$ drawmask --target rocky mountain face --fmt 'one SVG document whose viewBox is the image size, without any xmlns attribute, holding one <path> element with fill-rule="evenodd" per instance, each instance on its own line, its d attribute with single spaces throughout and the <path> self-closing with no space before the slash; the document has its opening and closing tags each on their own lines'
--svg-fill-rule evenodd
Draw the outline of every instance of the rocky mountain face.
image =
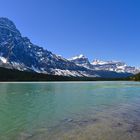
<svg viewBox="0 0 140 140">
<path fill-rule="evenodd" d="M 5 65 L 7 67 L 16 69 L 21 70 L 36 71 L 34 72 L 45 73 L 63 75 L 69 75 L 82 76 L 82 71 L 85 71 L 85 68 L 82 68 L 67 60 L 54 54 L 49 51 L 43 49 L 43 48 L 33 44 L 27 37 L 22 37 L 20 33 L 16 28 L 16 27 L 13 22 L 6 18 L 0 18 L 0 55 L 1 65 Z"/>
<path fill-rule="evenodd" d="M 101 70 L 114 71 L 120 73 L 118 72 L 122 72 L 125 73 L 125 72 L 135 74 L 140 72 L 140 69 L 130 66 L 126 65 L 126 63 L 117 61 L 105 61 L 95 60 L 91 63 L 95 68 L 95 70 Z"/>
<path fill-rule="evenodd" d="M 80 66 L 82 66 L 89 69 L 97 71 L 99 70 L 104 71 L 111 71 L 119 73 L 130 73 L 135 74 L 140 72 L 140 69 L 130 66 L 127 66 L 124 62 L 114 61 L 106 61 L 96 60 L 98 59 L 94 60 L 91 64 L 88 59 L 88 58 L 83 55 L 78 55 L 80 56 L 76 56 L 69 59 L 70 61 L 75 63 L 76 64 Z"/>
<path fill-rule="evenodd" d="M 13 22 L 6 18 L 0 18 L 0 65 L 1 67 L 5 67 L 11 69 L 17 69 L 21 71 L 31 71 L 41 73 L 51 74 L 55 75 L 72 76 L 77 76 L 98 77 L 108 77 L 108 76 L 112 78 L 117 77 L 127 76 L 130 75 L 126 72 L 127 73 L 113 73 L 103 69 L 96 70 L 96 68 L 94 69 L 95 66 L 88 61 L 88 59 L 83 56 L 80 56 L 80 58 L 72 60 L 68 60 L 59 56 L 58 56 L 47 50 L 32 43 L 27 37 L 23 37 Z"/>
<path fill-rule="evenodd" d="M 88 59 L 88 58 L 81 54 L 81 55 L 73 57 L 74 58 L 68 59 L 68 60 L 80 66 L 82 66 L 88 68 L 89 68 L 91 64 L 90 63 Z"/>
</svg>

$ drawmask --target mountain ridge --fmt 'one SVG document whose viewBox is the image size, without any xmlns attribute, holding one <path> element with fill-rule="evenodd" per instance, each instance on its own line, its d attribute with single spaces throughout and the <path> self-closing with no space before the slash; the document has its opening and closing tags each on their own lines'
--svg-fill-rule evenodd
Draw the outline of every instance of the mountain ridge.
<svg viewBox="0 0 140 140">
<path fill-rule="evenodd" d="M 1 67 L 5 67 L 11 69 L 16 69 L 22 71 L 31 71 L 39 73 L 49 74 L 56 75 L 82 77 L 107 77 L 105 76 L 114 77 L 127 76 L 131 74 L 129 73 L 123 73 L 123 74 L 110 72 L 108 75 L 109 71 L 103 70 L 99 70 L 93 69 L 79 65 L 76 64 L 76 63 L 54 54 L 46 49 L 37 45 L 33 44 L 27 37 L 23 37 L 20 32 L 12 21 L 7 18 L 0 18 L 0 65 Z M 91 63 L 87 63 L 88 66 Z M 81 58 L 83 57 L 82 55 Z"/>
<path fill-rule="evenodd" d="M 96 70 L 104 70 L 118 72 L 118 73 L 121 72 L 126 72 L 134 74 L 136 74 L 140 72 L 140 69 L 136 68 L 137 67 L 128 66 L 125 62 L 119 61 L 104 61 L 96 59 L 91 62 L 88 60 L 88 58 L 83 55 L 79 54 L 81 55 L 78 55 L 68 59 L 69 60 L 72 62 L 73 62 L 78 65 L 85 67 L 89 69 Z"/>
</svg>

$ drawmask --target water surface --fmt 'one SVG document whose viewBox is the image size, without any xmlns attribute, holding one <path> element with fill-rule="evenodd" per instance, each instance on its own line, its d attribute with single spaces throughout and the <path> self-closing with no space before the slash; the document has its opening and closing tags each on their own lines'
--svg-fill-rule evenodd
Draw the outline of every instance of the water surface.
<svg viewBox="0 0 140 140">
<path fill-rule="evenodd" d="M 65 83 L 0 83 L 0 140 L 139 140 L 140 138 L 140 82 L 85 82 L 79 83 L 75 82 L 71 83 L 67 82 Z"/>
</svg>

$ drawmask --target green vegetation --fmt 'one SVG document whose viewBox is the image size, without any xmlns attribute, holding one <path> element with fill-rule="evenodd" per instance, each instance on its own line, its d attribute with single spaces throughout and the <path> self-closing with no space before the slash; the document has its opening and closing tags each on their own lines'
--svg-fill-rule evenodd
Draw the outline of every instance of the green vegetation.
<svg viewBox="0 0 140 140">
<path fill-rule="evenodd" d="M 136 81 L 140 81 L 140 73 L 135 75 L 131 77 L 130 76 L 130 80 Z"/>
</svg>

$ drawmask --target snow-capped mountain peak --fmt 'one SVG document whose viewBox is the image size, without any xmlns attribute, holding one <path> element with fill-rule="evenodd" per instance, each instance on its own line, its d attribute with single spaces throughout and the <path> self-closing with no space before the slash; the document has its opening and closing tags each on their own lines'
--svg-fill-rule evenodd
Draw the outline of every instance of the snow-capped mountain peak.
<svg viewBox="0 0 140 140">
<path fill-rule="evenodd" d="M 81 55 L 78 55 L 68 59 L 69 60 L 74 60 L 84 58 L 82 59 L 86 58 L 83 54 L 79 54 Z"/>
<path fill-rule="evenodd" d="M 103 60 L 96 59 L 92 62 L 90 63 L 88 59 L 89 58 L 84 57 L 83 55 L 79 55 L 79 56 L 74 57 L 68 60 L 70 60 L 70 61 L 75 63 L 76 64 L 87 68 L 92 70 L 103 71 L 111 71 L 121 73 L 130 73 L 134 74 L 140 72 L 140 70 L 136 68 L 131 66 L 127 66 L 127 64 L 123 62 L 119 61 L 101 61 Z"/>
<path fill-rule="evenodd" d="M 69 59 L 68 60 L 76 64 L 77 65 L 88 68 L 90 67 L 90 63 L 87 57 L 86 58 L 83 54 L 79 54 L 81 55 L 78 55 Z"/>
<path fill-rule="evenodd" d="M 97 72 L 95 65 L 93 65 L 89 62 L 88 58 L 81 54 L 81 55 L 74 57 L 73 58 L 68 60 L 60 56 L 56 55 L 49 51 L 41 47 L 34 44 L 26 37 L 22 37 L 21 33 L 20 32 L 12 21 L 6 18 L 0 18 L 0 66 L 12 69 L 17 69 L 21 71 L 30 71 L 40 73 L 44 73 L 56 75 L 71 76 L 93 77 L 118 77 L 121 75 L 115 72 L 106 71 L 106 69 L 103 69 L 99 67 L 99 69 Z M 124 76 L 128 75 L 127 73 L 122 75 L 124 75 Z"/>
<path fill-rule="evenodd" d="M 94 65 L 98 65 L 107 64 L 108 62 L 107 61 L 103 61 L 96 59 L 90 64 Z"/>
<path fill-rule="evenodd" d="M 97 59 L 94 59 L 96 60 L 92 60 L 94 61 L 90 64 L 95 65 L 99 65 L 112 64 L 125 65 L 127 65 L 123 62 L 119 61 L 105 61 Z"/>
<path fill-rule="evenodd" d="M 49 74 L 58 75 L 57 74 L 65 76 L 88 76 L 93 77 L 97 74 L 91 71 L 87 71 L 87 69 L 83 67 L 79 66 L 74 63 L 69 61 L 66 59 L 56 55 L 49 51 L 32 43 L 27 37 L 22 37 L 22 36 L 17 28 L 13 22 L 6 18 L 0 18 L 0 66 L 12 69 L 17 69 L 22 71 L 26 70 L 27 71 L 31 71 L 41 73 L 45 73 Z"/>
<path fill-rule="evenodd" d="M 126 72 L 135 74 L 136 73 L 140 72 L 137 68 L 131 66 L 127 66 L 127 64 L 123 62 L 119 61 L 103 61 L 96 59 L 91 63 L 94 67 L 96 71 L 97 70 L 105 70 L 109 71 L 122 72 Z"/>
</svg>

